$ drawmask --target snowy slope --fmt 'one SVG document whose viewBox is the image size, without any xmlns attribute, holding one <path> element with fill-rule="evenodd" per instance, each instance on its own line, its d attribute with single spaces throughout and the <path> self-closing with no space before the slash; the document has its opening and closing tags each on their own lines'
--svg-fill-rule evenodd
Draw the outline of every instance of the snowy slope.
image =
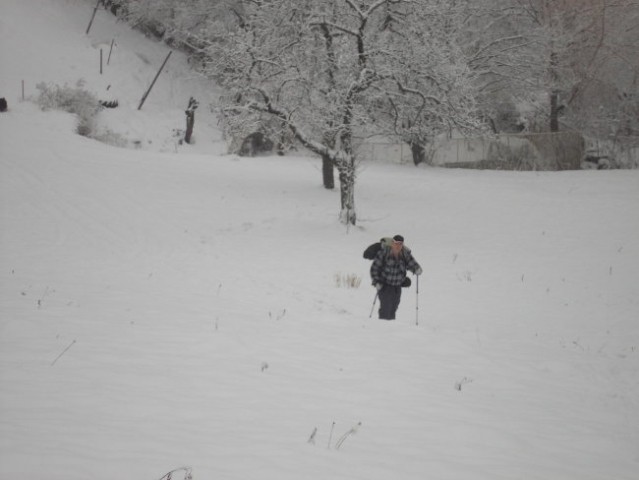
<svg viewBox="0 0 639 480">
<path fill-rule="evenodd" d="M 197 145 L 168 148 L 171 124 L 180 127 L 183 105 L 195 88 L 215 90 L 200 79 L 187 89 L 181 77 L 193 78 L 186 69 L 174 70 L 171 82 L 159 83 L 140 113 L 136 97 L 168 50 L 134 33 L 101 10 L 88 38 L 83 35 L 94 3 L 75 0 L 4 0 L 0 29 L 1 59 L 0 96 L 7 96 L 12 111 L 0 115 L 0 250 L 0 479 L 157 479 L 173 468 L 191 466 L 194 479 L 578 479 L 634 479 L 639 465 L 639 215 L 639 174 L 635 171 L 536 173 L 457 171 L 373 164 L 362 166 L 356 191 L 360 225 L 348 230 L 337 221 L 338 193 L 322 189 L 318 160 L 299 157 L 239 158 L 225 154 L 212 117 L 196 124 Z M 20 102 L 20 80 L 70 82 L 82 76 L 92 89 L 101 79 L 87 72 L 95 57 L 95 43 L 104 44 L 117 31 L 120 59 L 154 55 L 135 75 L 130 62 L 117 76 L 129 135 L 145 139 L 140 150 L 115 148 L 73 134 L 74 118 L 61 112 L 40 112 L 31 102 Z M 383 322 L 369 317 L 374 296 L 361 250 L 382 235 L 402 233 L 426 273 L 404 294 L 397 322 Z M 360 288 L 339 287 L 336 277 L 361 277 Z M 7 48 L 8 42 L 25 41 L 23 49 Z"/>
<path fill-rule="evenodd" d="M 125 23 L 119 22 L 107 11 L 99 9 L 88 35 L 84 35 L 91 19 L 95 2 L 80 0 L 7 0 L 2 2 L 0 24 L 2 67 L 0 78 L 0 96 L 6 97 L 10 108 L 22 99 L 22 84 L 26 100 L 38 96 L 38 83 L 74 87 L 79 82 L 102 101 L 118 101 L 119 108 L 102 110 L 97 120 L 98 126 L 96 134 L 126 141 L 129 146 L 145 150 L 187 153 L 222 153 L 226 151 L 211 105 L 215 105 L 220 92 L 215 86 L 189 69 L 185 55 L 174 50 L 140 110 L 139 105 L 166 57 L 169 50 L 161 43 L 147 39 L 140 33 L 131 31 Z M 186 126 L 185 110 L 192 95 L 201 104 L 197 110 L 193 144 L 180 147 L 178 143 Z M 102 73 L 100 73 L 100 54 L 102 50 Z"/>
</svg>

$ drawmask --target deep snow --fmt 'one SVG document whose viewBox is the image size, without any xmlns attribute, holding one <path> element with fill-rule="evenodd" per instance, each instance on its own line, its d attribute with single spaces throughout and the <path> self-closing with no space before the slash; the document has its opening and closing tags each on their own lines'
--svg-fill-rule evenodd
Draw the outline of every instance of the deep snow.
<svg viewBox="0 0 639 480">
<path fill-rule="evenodd" d="M 136 106 L 168 49 L 141 36 L 100 9 L 90 35 L 83 35 L 95 2 L 76 0 L 4 0 L 0 17 L 0 96 L 6 96 L 11 110 L 0 115 L 1 200 L 0 469 L 1 479 L 157 479 L 173 468 L 191 466 L 194 479 L 424 479 L 634 479 L 639 468 L 639 171 L 524 173 L 452 170 L 363 163 L 357 184 L 358 227 L 347 229 L 337 221 L 338 193 L 322 189 L 318 160 L 301 157 L 240 158 L 227 154 L 213 117 L 203 106 L 196 115 L 196 144 L 178 146 L 171 129 L 183 127 L 183 110 L 191 94 L 213 102 L 219 91 L 190 72 L 176 51 L 141 112 Z M 120 109 L 106 112 L 100 125 L 116 130 L 141 148 L 117 148 L 74 135 L 74 118 L 62 112 L 41 112 L 29 101 L 21 102 L 21 79 L 32 96 L 37 81 L 74 84 L 81 77 L 95 92 L 117 92 Z M 379 236 L 402 233 L 426 273 L 404 293 L 397 322 L 383 322 L 369 317 L 374 296 L 362 250 Z M 97 52 L 115 36 L 118 47 L 104 79 L 97 70 Z M 340 287 L 335 277 L 360 277 L 360 288 Z"/>
</svg>

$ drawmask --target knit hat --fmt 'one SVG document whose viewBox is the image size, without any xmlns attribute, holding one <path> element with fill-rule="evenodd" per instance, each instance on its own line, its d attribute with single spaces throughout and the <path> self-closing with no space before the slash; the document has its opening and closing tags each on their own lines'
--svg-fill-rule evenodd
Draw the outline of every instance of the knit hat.
<svg viewBox="0 0 639 480">
<path fill-rule="evenodd" d="M 394 241 L 399 242 L 404 242 L 404 237 L 400 235 L 395 235 L 393 238 Z"/>
</svg>

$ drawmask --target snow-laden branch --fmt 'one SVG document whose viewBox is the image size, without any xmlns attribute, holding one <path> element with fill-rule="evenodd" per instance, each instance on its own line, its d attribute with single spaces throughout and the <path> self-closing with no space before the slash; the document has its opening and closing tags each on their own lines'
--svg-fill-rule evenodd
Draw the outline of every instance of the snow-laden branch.
<svg viewBox="0 0 639 480">
<path fill-rule="evenodd" d="M 346 4 L 350 6 L 362 20 L 366 21 L 370 16 L 373 12 L 382 6 L 387 3 L 399 3 L 401 0 L 379 0 L 371 5 L 366 11 L 362 11 L 357 4 L 351 0 L 346 0 Z"/>
<path fill-rule="evenodd" d="M 484 53 L 492 49 L 505 43 L 515 42 L 513 41 L 527 40 L 521 35 L 514 35 L 512 36 L 495 39 L 486 43 L 480 48 L 472 55 L 472 60 L 476 60 L 481 58 Z M 520 44 L 514 47 L 530 44 L 530 41 L 525 41 Z M 506 51 L 507 49 L 513 47 L 499 47 L 502 51 Z"/>
<path fill-rule="evenodd" d="M 323 19 L 319 19 L 315 20 L 311 20 L 309 23 L 310 26 L 328 26 L 333 28 L 337 30 L 352 36 L 356 37 L 360 34 L 358 31 L 345 27 L 333 22 Z"/>
<path fill-rule="evenodd" d="M 405 93 L 411 94 L 417 96 L 421 98 L 424 104 L 431 102 L 434 104 L 439 105 L 442 103 L 440 99 L 435 97 L 431 95 L 427 95 L 420 90 L 406 86 L 400 80 L 396 80 L 400 92 Z"/>
<path fill-rule="evenodd" d="M 295 122 L 291 121 L 292 114 L 285 108 L 274 104 L 267 92 L 264 89 L 256 88 L 254 90 L 260 95 L 263 101 L 259 102 L 255 100 L 249 102 L 244 105 L 234 105 L 223 108 L 223 111 L 227 113 L 239 113 L 243 111 L 254 111 L 266 113 L 273 115 L 280 119 L 291 131 L 302 145 L 318 155 L 323 156 L 325 155 L 337 161 L 341 158 L 339 151 L 328 147 L 307 134 L 302 127 Z"/>
</svg>

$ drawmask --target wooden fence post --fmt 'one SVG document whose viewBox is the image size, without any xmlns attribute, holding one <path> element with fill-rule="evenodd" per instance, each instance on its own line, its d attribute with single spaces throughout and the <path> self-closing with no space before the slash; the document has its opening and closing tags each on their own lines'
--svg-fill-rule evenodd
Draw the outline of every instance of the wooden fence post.
<svg viewBox="0 0 639 480">
<path fill-rule="evenodd" d="M 93 22 L 96 14 L 99 7 L 99 5 L 102 0 L 98 0 L 95 7 L 85 34 L 88 34 L 92 25 Z"/>
<path fill-rule="evenodd" d="M 110 60 L 112 51 L 113 49 L 115 39 L 112 39 L 108 56 L 107 61 L 107 65 L 109 65 Z"/>
<path fill-rule="evenodd" d="M 170 50 L 167 56 L 158 71 L 150 86 L 149 87 L 146 92 L 143 96 L 140 103 L 138 107 L 138 111 L 139 109 L 140 111 L 146 99 L 158 78 L 161 72 L 168 60 L 172 52 Z"/>
</svg>

